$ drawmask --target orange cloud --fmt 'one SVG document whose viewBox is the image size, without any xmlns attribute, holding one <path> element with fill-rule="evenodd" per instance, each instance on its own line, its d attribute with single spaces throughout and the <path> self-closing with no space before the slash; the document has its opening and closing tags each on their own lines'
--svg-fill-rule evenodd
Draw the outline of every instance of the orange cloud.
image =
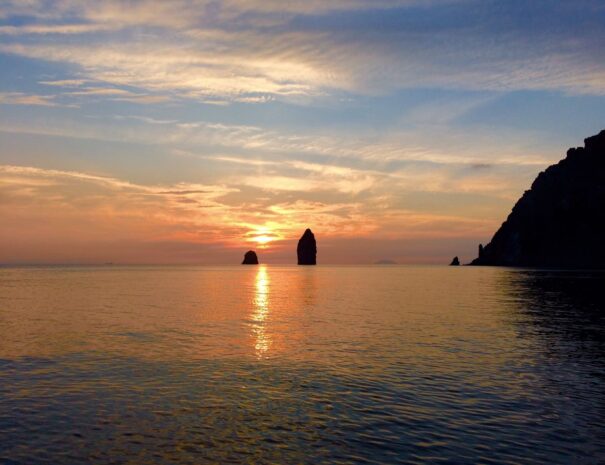
<svg viewBox="0 0 605 465">
<path fill-rule="evenodd" d="M 131 244 L 132 249 L 127 256 L 133 262 L 188 262 L 187 257 L 165 258 L 166 244 L 192 244 L 213 250 L 213 261 L 223 259 L 251 242 L 265 248 L 265 257 L 288 249 L 306 227 L 312 226 L 321 238 L 395 238 L 426 237 L 442 235 L 461 236 L 478 233 L 493 227 L 489 221 L 474 221 L 459 217 L 425 214 L 399 210 L 384 211 L 371 202 L 367 204 L 356 202 L 316 202 L 310 201 L 278 202 L 276 197 L 242 203 L 239 196 L 246 195 L 234 186 L 181 183 L 170 185 L 143 185 L 112 177 L 80 172 L 0 165 L 0 213 L 4 219 L 0 228 L 0 240 L 9 247 L 2 260 L 15 261 L 28 260 L 27 245 L 38 253 L 38 261 L 57 260 L 59 256 L 70 257 L 74 250 L 80 250 L 80 257 L 89 256 L 85 246 L 104 252 L 98 254 L 98 259 L 111 258 L 116 250 L 121 250 L 120 244 Z M 197 260 L 204 262 L 204 256 L 194 255 Z M 159 248 L 154 252 L 152 244 Z"/>
</svg>

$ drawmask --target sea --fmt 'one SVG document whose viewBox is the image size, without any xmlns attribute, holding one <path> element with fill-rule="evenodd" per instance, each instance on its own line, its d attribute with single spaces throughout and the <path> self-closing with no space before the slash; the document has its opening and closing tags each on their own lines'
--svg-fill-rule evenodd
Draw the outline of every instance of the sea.
<svg viewBox="0 0 605 465">
<path fill-rule="evenodd" d="M 605 464 L 605 272 L 431 266 L 258 266 L 140 267 L 116 266 L 82 267 L 0 267 L 0 463 L 4 465 L 67 464 L 560 464 Z"/>
</svg>

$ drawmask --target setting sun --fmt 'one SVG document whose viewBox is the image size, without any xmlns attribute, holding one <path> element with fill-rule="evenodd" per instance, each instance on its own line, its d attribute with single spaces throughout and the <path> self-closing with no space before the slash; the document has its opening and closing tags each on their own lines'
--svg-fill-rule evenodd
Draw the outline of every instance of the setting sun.
<svg viewBox="0 0 605 465">
<path fill-rule="evenodd" d="M 276 240 L 281 239 L 281 236 L 275 232 L 273 228 L 264 226 L 263 227 L 255 228 L 251 231 L 246 234 L 247 237 L 245 241 L 255 243 L 262 247 Z"/>
<path fill-rule="evenodd" d="M 272 241 L 276 238 L 271 236 L 265 235 L 260 235 L 251 238 L 251 241 L 255 242 L 259 244 L 263 245 L 267 244 Z"/>
</svg>

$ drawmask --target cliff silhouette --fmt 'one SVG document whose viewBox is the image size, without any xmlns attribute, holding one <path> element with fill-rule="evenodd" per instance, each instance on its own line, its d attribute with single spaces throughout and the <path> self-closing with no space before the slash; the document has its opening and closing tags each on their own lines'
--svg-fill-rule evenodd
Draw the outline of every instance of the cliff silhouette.
<svg viewBox="0 0 605 465">
<path fill-rule="evenodd" d="M 486 246 L 479 245 L 479 255 L 470 265 L 544 267 L 571 268 L 605 268 L 605 129 L 598 134 L 585 140 L 585 146 L 568 150 L 566 158 L 540 173 L 531 186 L 518 201 L 507 219 Z"/>
</svg>

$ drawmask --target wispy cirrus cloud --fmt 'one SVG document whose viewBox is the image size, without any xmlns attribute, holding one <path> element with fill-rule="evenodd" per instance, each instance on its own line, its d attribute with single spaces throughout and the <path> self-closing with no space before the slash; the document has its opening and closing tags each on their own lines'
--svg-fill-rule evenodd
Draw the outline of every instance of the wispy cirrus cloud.
<svg viewBox="0 0 605 465">
<path fill-rule="evenodd" d="M 339 202 L 324 202 L 309 200 L 275 201 L 275 197 L 252 200 L 244 186 L 180 183 L 169 185 L 144 185 L 109 176 L 79 172 L 0 164 L 0 195 L 3 199 L 0 211 L 6 220 L 0 230 L 0 234 L 7 242 L 25 240 L 43 240 L 67 249 L 72 241 L 80 242 L 84 240 L 91 244 L 99 243 L 110 237 L 114 240 L 139 241 L 148 252 L 149 244 L 180 241 L 230 248 L 239 247 L 255 234 L 271 234 L 277 244 L 264 252 L 269 256 L 281 250 L 280 243 L 291 244 L 306 224 L 314 224 L 317 231 L 327 237 L 359 237 L 368 236 L 390 238 L 394 233 L 394 228 L 405 228 L 407 237 L 426 233 L 436 227 L 435 235 L 445 222 L 459 225 L 459 232 L 482 231 L 492 223 L 485 220 L 471 220 L 460 217 L 422 213 L 401 209 L 388 212 L 384 223 L 384 203 L 380 198 L 363 202 L 351 200 Z M 42 226 L 33 229 L 25 227 L 35 219 Z M 24 230 L 23 234 L 15 235 L 17 230 Z M 449 234 L 457 235 L 455 227 Z"/>
<path fill-rule="evenodd" d="M 82 79 L 66 79 L 64 80 L 51 80 L 39 81 L 39 83 L 47 86 L 60 87 L 78 87 L 84 85 L 89 81 Z"/>
<path fill-rule="evenodd" d="M 66 80 L 39 81 L 39 84 L 62 89 L 60 93 L 50 96 L 53 98 L 58 98 L 70 100 L 81 101 L 86 97 L 99 98 L 103 98 L 112 101 L 126 101 L 134 103 L 149 104 L 166 102 L 171 98 L 167 95 L 142 93 L 108 85 L 101 81 L 97 81 L 81 79 L 64 79 Z"/>
<path fill-rule="evenodd" d="M 435 128 L 431 125 L 409 131 L 391 131 L 378 139 L 362 135 L 345 137 L 335 135 L 297 133 L 250 125 L 220 123 L 209 121 L 186 121 L 170 119 L 161 119 L 138 115 L 115 115 L 111 118 L 95 119 L 90 123 L 86 121 L 45 121 L 44 126 L 0 123 L 0 131 L 38 134 L 99 140 L 163 145 L 170 148 L 171 152 L 194 158 L 211 159 L 231 163 L 263 165 L 287 161 L 289 166 L 300 168 L 314 166 L 304 158 L 311 156 L 328 161 L 335 166 L 348 160 L 360 163 L 367 169 L 376 169 L 382 165 L 385 171 L 391 172 L 410 163 L 441 165 L 474 165 L 488 162 L 493 166 L 524 166 L 534 170 L 547 165 L 552 160 L 543 152 L 532 152 L 528 147 L 530 143 L 520 138 L 513 140 L 504 132 L 496 138 L 490 133 L 483 134 L 477 131 L 473 135 L 473 146 L 469 145 L 465 131 L 453 131 L 446 127 Z M 326 173 L 331 170 L 319 163 L 313 170 Z M 128 126 L 114 123 L 129 120 L 133 123 Z M 234 156 L 234 151 L 250 155 L 246 157 Z M 437 129 L 439 138 L 433 137 Z"/>
<path fill-rule="evenodd" d="M 49 107 L 54 106 L 60 106 L 55 100 L 55 95 L 44 95 L 28 94 L 20 92 L 0 92 L 0 104 L 11 105 L 22 105 L 45 106 Z"/>
<path fill-rule="evenodd" d="M 499 91 L 542 89 L 603 95 L 605 91 L 605 67 L 602 53 L 605 35 L 599 27 L 604 12 L 590 9 L 596 2 L 585 1 L 574 9 L 562 2 L 547 9 L 543 1 L 521 6 L 514 1 L 501 7 L 494 2 L 454 1 L 314 2 L 296 5 L 291 2 L 192 1 L 173 2 L 58 2 L 58 11 L 73 18 L 81 18 L 82 24 L 39 24 L 39 21 L 56 21 L 57 12 L 41 6 L 38 12 L 32 7 L 30 13 L 39 19 L 35 25 L 5 26 L 4 32 L 14 38 L 0 47 L 1 52 L 77 65 L 87 77 L 122 86 L 132 86 L 151 91 L 173 92 L 179 96 L 204 102 L 234 102 L 263 103 L 275 98 L 290 100 L 317 98 L 336 92 L 367 94 L 385 93 L 395 89 L 421 87 Z M 83 35 L 82 42 L 58 38 L 51 42 L 19 39 L 54 28 Z M 5 17 L 23 10 L 10 2 L 4 11 Z M 563 19 L 573 12 L 578 24 L 570 25 Z M 106 27 L 122 30 L 118 35 L 103 34 Z M 526 17 L 536 17 L 530 25 Z"/>
<path fill-rule="evenodd" d="M 114 29 L 110 25 L 92 24 L 60 24 L 56 25 L 29 25 L 17 27 L 18 26 L 0 26 L 0 35 L 18 36 L 23 35 L 39 35 L 62 34 L 76 35 L 102 31 L 106 31 Z"/>
<path fill-rule="evenodd" d="M 271 211 L 258 204 L 251 210 L 249 202 L 229 201 L 227 196 L 239 193 L 239 189 L 227 186 L 178 183 L 173 185 L 142 185 L 111 177 L 80 172 L 44 169 L 18 166 L 0 166 L 0 194 L 3 200 L 0 210 L 7 221 L 0 230 L 0 234 L 8 243 L 31 235 L 30 239 L 55 242 L 67 249 L 70 241 L 96 243 L 109 236 L 114 240 L 135 240 L 145 244 L 184 241 L 223 247 L 239 247 L 256 231 L 269 228 L 276 238 L 285 238 L 301 226 L 292 213 L 285 211 Z M 35 218 L 45 226 L 13 237 L 15 231 L 24 227 Z M 331 225 L 351 220 L 350 216 L 335 216 L 329 220 Z"/>
</svg>

